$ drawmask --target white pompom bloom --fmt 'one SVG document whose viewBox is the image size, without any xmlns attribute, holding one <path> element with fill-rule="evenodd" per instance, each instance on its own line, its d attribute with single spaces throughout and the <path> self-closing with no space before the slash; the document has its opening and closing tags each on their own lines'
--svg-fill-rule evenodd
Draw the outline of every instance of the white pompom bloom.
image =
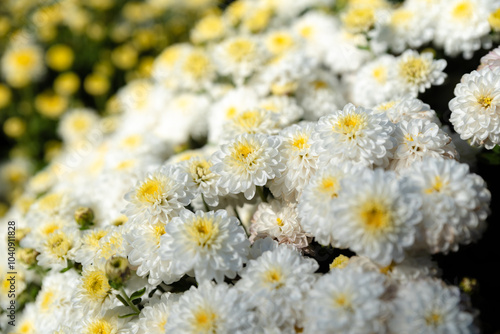
<svg viewBox="0 0 500 334">
<path fill-rule="evenodd" d="M 383 322 L 387 314 L 388 305 L 381 299 L 386 291 L 384 275 L 376 272 L 364 271 L 357 267 L 347 267 L 343 269 L 335 268 L 320 278 L 314 286 L 305 302 L 305 322 L 304 333 L 310 334 L 317 333 L 346 333 L 350 334 L 371 333 L 386 333 Z"/>
<path fill-rule="evenodd" d="M 210 170 L 213 164 L 209 159 L 207 159 L 203 155 L 199 156 L 195 156 L 179 164 L 180 168 L 185 171 L 194 185 L 196 195 L 202 197 L 202 201 L 205 201 L 207 205 L 216 206 L 219 204 L 217 182 L 220 177 L 221 176 Z"/>
<path fill-rule="evenodd" d="M 179 295 L 175 294 L 163 293 L 160 299 L 152 301 L 142 309 L 135 327 L 134 334 L 165 334 L 165 327 L 168 321 L 169 315 L 171 313 L 173 304 L 178 301 Z"/>
<path fill-rule="evenodd" d="M 475 333 L 478 332 L 473 323 L 474 318 L 472 314 L 464 311 L 460 304 L 461 300 L 459 288 L 455 287 L 448 287 L 442 281 L 429 279 L 409 282 L 401 286 L 398 290 L 397 295 L 394 301 L 393 313 L 389 320 L 388 325 L 389 330 L 393 333 Z"/>
<path fill-rule="evenodd" d="M 482 57 L 480 62 L 481 62 L 480 66 L 478 67 L 478 71 L 485 67 L 487 67 L 491 69 L 489 70 L 493 70 L 500 67 L 500 47 L 497 47 L 497 48 L 491 51 L 486 55 Z"/>
<path fill-rule="evenodd" d="M 168 165 L 159 169 L 152 173 L 148 173 L 146 177 L 136 185 L 134 189 L 125 195 L 125 199 L 129 202 L 125 210 L 128 217 L 137 221 L 148 220 L 152 222 L 160 221 L 165 222 L 177 215 L 180 210 L 185 206 L 189 204 L 194 195 L 192 185 L 189 181 L 188 175 L 175 166 Z"/>
<path fill-rule="evenodd" d="M 470 59 L 475 51 L 479 50 L 483 44 L 489 48 L 492 42 L 488 40 L 487 36 L 490 31 L 490 26 L 488 22 L 490 11 L 494 9 L 494 1 L 484 0 L 449 0 L 439 2 L 439 18 L 436 22 L 436 28 L 434 41 L 436 45 L 444 49 L 446 55 L 453 56 L 458 56 L 461 52 L 466 59 Z"/>
<path fill-rule="evenodd" d="M 278 150 L 281 143 L 280 137 L 269 136 L 261 134 L 244 134 L 237 137 L 232 141 L 227 144 L 221 146 L 220 150 L 216 152 L 212 155 L 213 166 L 211 168 L 212 171 L 220 175 L 218 186 L 221 192 L 232 193 L 234 194 L 243 193 L 246 199 L 251 199 L 255 196 L 256 186 L 264 186 L 268 180 L 280 176 L 285 167 L 282 162 L 282 158 Z"/>
<path fill-rule="evenodd" d="M 73 328 L 75 332 L 83 334 L 99 334 L 103 333 L 110 334 L 125 334 L 128 332 L 127 328 L 127 324 L 126 320 L 119 318 L 119 314 L 115 311 L 109 311 L 104 314 L 100 315 L 90 314 L 85 314 L 76 325 L 76 328 Z"/>
<path fill-rule="evenodd" d="M 461 82 L 455 88 L 455 98 L 450 101 L 449 107 L 452 112 L 450 117 L 450 121 L 453 125 L 455 130 L 463 140 L 470 140 L 473 145 L 484 145 L 487 149 L 491 149 L 496 145 L 500 143 L 500 68 L 492 70 L 488 68 L 463 75 Z"/>
<path fill-rule="evenodd" d="M 440 129 L 438 125 L 427 120 L 418 120 L 416 119 L 409 122 L 405 121 L 398 122 L 394 136 L 397 142 L 389 168 L 396 171 L 409 167 L 415 162 L 423 160 L 426 157 L 439 157 L 451 159 L 458 159 L 458 154 L 451 138 L 444 131 Z"/>
<path fill-rule="evenodd" d="M 141 224 L 129 226 L 129 228 L 123 236 L 130 246 L 130 250 L 127 257 L 131 265 L 138 266 L 136 272 L 138 276 L 143 277 L 148 276 L 148 284 L 157 285 L 162 282 L 169 284 L 180 279 L 182 275 L 177 275 L 171 271 L 171 261 L 160 259 L 160 246 L 161 236 L 165 234 L 165 223 L 161 222 L 154 223 L 144 222 Z"/>
<path fill-rule="evenodd" d="M 398 180 L 393 172 L 385 172 L 380 169 L 374 171 L 366 169 L 349 178 L 345 178 L 341 183 L 342 189 L 332 213 L 333 236 L 344 243 L 353 251 L 360 255 L 365 256 L 382 265 L 389 265 L 391 261 L 400 262 L 404 259 L 405 255 L 404 251 L 413 245 L 415 239 L 416 229 L 415 225 L 421 222 L 422 216 L 420 212 L 421 202 L 420 196 L 416 193 L 411 184 Z"/>
<path fill-rule="evenodd" d="M 269 110 L 258 108 L 244 110 L 233 117 L 227 120 L 222 126 L 224 130 L 224 133 L 221 138 L 225 142 L 226 142 L 241 134 L 252 134 L 259 133 L 272 135 L 277 133 L 279 130 L 279 121 L 276 115 Z"/>
<path fill-rule="evenodd" d="M 388 165 L 391 155 L 390 151 L 393 147 L 393 139 L 391 136 L 395 127 L 383 113 L 375 113 L 371 110 L 360 107 L 356 107 L 352 104 L 347 104 L 343 110 L 339 110 L 321 118 L 316 125 L 317 140 L 313 148 L 319 156 L 320 162 L 326 162 L 332 159 L 336 158 L 342 161 L 345 160 L 370 166 L 374 165 L 384 167 Z"/>
<path fill-rule="evenodd" d="M 281 245 L 273 250 L 265 252 L 255 260 L 250 261 L 240 274 L 242 278 L 235 286 L 239 289 L 252 306 L 257 308 L 258 321 L 265 323 L 271 320 L 274 325 L 281 327 L 293 326 L 302 319 L 303 306 L 302 302 L 313 285 L 315 280 L 313 273 L 318 269 L 318 264 L 312 259 L 303 257 L 299 252 L 285 245 Z"/>
<path fill-rule="evenodd" d="M 417 187 L 423 198 L 423 219 L 421 229 L 422 239 L 416 247 L 427 248 L 431 253 L 454 251 L 458 249 L 459 244 L 467 244 L 478 239 L 485 228 L 485 221 L 490 211 L 489 206 L 491 196 L 483 179 L 479 176 L 469 172 L 469 166 L 456 161 L 430 158 L 414 165 L 405 171 L 405 176 Z"/>
<path fill-rule="evenodd" d="M 409 95 L 406 95 L 399 98 L 380 104 L 372 109 L 376 112 L 385 112 L 389 119 L 394 123 L 398 123 L 403 120 L 411 121 L 413 119 L 420 119 L 429 120 L 441 126 L 441 123 L 436 113 L 429 105 L 424 103 L 420 100 Z"/>
<path fill-rule="evenodd" d="M 171 261 L 172 265 L 171 270 L 173 274 L 181 275 L 193 273 L 198 282 L 214 279 L 218 282 L 224 282 L 224 276 L 234 278 L 247 259 L 250 244 L 243 228 L 235 217 L 229 216 L 225 210 L 205 212 L 199 211 L 193 213 L 187 210 L 183 210 L 178 217 L 173 218 L 166 226 L 165 233 L 161 238 L 160 252 L 163 260 Z"/>
<path fill-rule="evenodd" d="M 272 115 L 276 118 L 279 126 L 284 127 L 289 125 L 297 121 L 304 116 L 304 110 L 297 103 L 296 99 L 292 97 L 286 96 L 277 96 L 273 95 L 259 101 L 258 107 L 270 111 Z"/>
<path fill-rule="evenodd" d="M 93 109 L 85 108 L 76 108 L 67 112 L 62 116 L 59 124 L 58 131 L 65 143 L 70 144 L 86 139 L 86 136 L 94 129 L 101 132 L 103 130 L 97 129 L 98 123 L 100 119 L 97 113 Z"/>
<path fill-rule="evenodd" d="M 34 248 L 40 253 L 37 257 L 38 264 L 41 266 L 48 267 L 54 270 L 59 270 L 64 269 L 67 265 L 67 261 L 74 260 L 75 253 L 79 247 L 81 243 L 80 231 L 75 227 L 67 227 L 48 234 L 38 247 Z"/>
<path fill-rule="evenodd" d="M 203 282 L 198 288 L 192 287 L 182 295 L 177 303 L 173 305 L 165 329 L 165 333 L 193 334 L 192 333 L 208 334 L 211 333 L 232 333 L 236 334 L 249 333 L 253 333 L 252 318 L 248 303 L 243 299 L 235 288 L 231 287 L 224 283 L 216 284 L 209 282 Z"/>
<path fill-rule="evenodd" d="M 417 98 L 418 92 L 422 93 L 433 85 L 441 85 L 447 76 L 443 71 L 447 64 L 446 60 L 442 59 L 438 60 L 433 60 L 433 53 L 425 52 L 421 54 L 413 50 L 408 50 L 398 57 L 396 65 L 396 76 L 397 84 L 395 87 L 400 90 L 400 94 L 410 94 Z"/>
<path fill-rule="evenodd" d="M 354 165 L 350 163 L 342 163 L 332 162 L 317 171 L 308 182 L 298 202 L 298 212 L 301 219 L 301 225 L 306 232 L 314 236 L 315 240 L 322 245 L 327 245 L 331 244 L 338 248 L 342 246 L 332 235 L 333 229 L 332 225 L 333 219 L 331 215 L 331 211 L 334 206 L 335 201 L 341 190 L 341 182 L 344 178 L 353 174 L 365 168 L 363 165 Z"/>
<path fill-rule="evenodd" d="M 297 212 L 296 205 L 289 203 L 286 204 L 274 199 L 271 203 L 260 203 L 252 219 L 252 225 L 250 229 L 254 236 L 261 234 L 268 235 L 278 240 L 278 242 L 288 244 L 298 248 L 303 248 L 308 246 L 311 235 L 304 232 L 300 224 L 300 220 Z"/>
<path fill-rule="evenodd" d="M 312 149 L 312 136 L 314 129 L 314 123 L 303 122 L 284 129 L 279 133 L 283 143 L 280 147 L 280 153 L 283 157 L 286 169 L 280 177 L 274 179 L 269 183 L 269 187 L 272 193 L 275 197 L 281 197 L 286 200 L 292 201 L 296 201 L 302 192 L 310 177 L 316 172 L 318 156 Z"/>
</svg>

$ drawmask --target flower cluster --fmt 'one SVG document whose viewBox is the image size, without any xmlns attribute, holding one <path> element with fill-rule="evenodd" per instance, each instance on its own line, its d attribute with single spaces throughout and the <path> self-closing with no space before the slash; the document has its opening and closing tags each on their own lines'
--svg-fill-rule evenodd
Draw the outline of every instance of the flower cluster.
<svg viewBox="0 0 500 334">
<path fill-rule="evenodd" d="M 496 52 L 484 58 L 482 69 L 464 77 L 450 103 L 451 121 L 463 139 L 451 134 L 420 94 L 444 83 L 447 62 L 431 52 L 413 50 L 431 42 L 448 56 L 469 56 L 497 36 L 500 7 L 490 0 L 408 1 L 398 6 L 384 0 L 274 0 L 235 0 L 221 13 L 208 13 L 190 30 L 191 43 L 174 44 L 162 51 L 152 64 L 151 76 L 129 82 L 117 94 L 120 111 L 111 130 L 94 134 L 103 118 L 85 108 L 66 114 L 59 126 L 64 145 L 61 153 L 31 179 L 5 217 L 17 221 L 17 293 L 27 296 L 17 323 L 27 333 L 342 333 L 473 333 L 478 331 L 474 312 L 458 287 L 446 285 L 431 255 L 451 252 L 480 239 L 486 227 L 491 195 L 482 177 L 472 172 L 464 157 L 471 155 L 463 138 L 495 145 L 496 103 L 500 99 Z M 4 310 L 9 300 L 6 261 L 0 254 L 0 304 Z M 1 229 L 0 246 L 4 250 L 7 238 Z M 86 131 L 68 131 L 71 125 Z"/>
</svg>

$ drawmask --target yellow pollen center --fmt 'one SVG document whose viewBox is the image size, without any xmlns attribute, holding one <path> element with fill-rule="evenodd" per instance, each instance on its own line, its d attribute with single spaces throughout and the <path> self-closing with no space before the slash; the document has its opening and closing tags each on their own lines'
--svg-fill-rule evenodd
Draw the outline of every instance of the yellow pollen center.
<svg viewBox="0 0 500 334">
<path fill-rule="evenodd" d="M 163 190 L 162 184 L 159 180 L 155 179 L 149 179 L 141 185 L 137 192 L 137 197 L 140 202 L 152 204 L 161 199 L 162 198 Z"/>
<path fill-rule="evenodd" d="M 190 74 L 193 78 L 199 79 L 206 75 L 207 71 L 210 67 L 210 62 L 208 58 L 204 54 L 198 53 L 194 53 L 189 55 L 186 60 L 183 67 L 184 71 Z"/>
<path fill-rule="evenodd" d="M 280 269 L 278 268 L 272 268 L 268 270 L 264 273 L 263 281 L 273 286 L 274 289 L 278 289 L 282 287 L 284 285 L 283 280 L 283 275 Z"/>
<path fill-rule="evenodd" d="M 391 213 L 388 207 L 380 201 L 373 200 L 369 201 L 362 206 L 361 213 L 361 218 L 366 228 L 370 232 L 375 232 L 389 228 L 392 224 L 391 223 L 392 218 Z"/>
<path fill-rule="evenodd" d="M 139 135 L 133 135 L 126 138 L 122 141 L 123 146 L 127 147 L 128 148 L 134 148 L 138 147 L 141 143 L 142 141 L 142 137 Z"/>
<path fill-rule="evenodd" d="M 458 20 L 462 20 L 470 18 L 473 14 L 474 13 L 474 9 L 471 2 L 469 1 L 462 1 L 455 6 L 452 11 L 452 17 Z"/>
<path fill-rule="evenodd" d="M 302 37 L 307 38 L 311 37 L 313 32 L 313 28 L 310 26 L 303 26 L 299 31 L 299 33 Z"/>
<path fill-rule="evenodd" d="M 226 118 L 229 119 L 233 118 L 236 115 L 237 111 L 236 107 L 233 106 L 229 107 L 226 111 Z"/>
<path fill-rule="evenodd" d="M 260 123 L 263 121 L 261 115 L 259 111 L 255 110 L 256 111 L 246 111 L 237 116 L 234 122 L 244 129 L 250 129 L 255 127 Z"/>
<path fill-rule="evenodd" d="M 238 63 L 246 61 L 252 58 L 255 50 L 253 42 L 248 40 L 239 39 L 234 41 L 227 46 L 227 51 L 229 55 L 234 61 Z"/>
<path fill-rule="evenodd" d="M 44 293 L 41 299 L 41 303 L 40 306 L 43 311 L 47 311 L 49 307 L 53 302 L 54 298 L 54 294 L 52 291 L 48 291 Z"/>
<path fill-rule="evenodd" d="M 104 320 L 99 320 L 92 323 L 91 323 L 84 333 L 87 334 L 110 334 L 114 331 L 110 323 Z"/>
<path fill-rule="evenodd" d="M 61 232 L 55 232 L 49 238 L 46 243 L 46 248 L 53 254 L 60 258 L 64 257 L 72 247 L 72 244 L 70 240 L 68 240 L 67 236 Z"/>
<path fill-rule="evenodd" d="M 281 227 L 284 225 L 284 224 L 283 220 L 279 217 L 275 220 L 277 221 L 277 225 Z"/>
<path fill-rule="evenodd" d="M 82 132 L 86 130 L 88 128 L 89 124 L 88 120 L 86 118 L 82 117 L 78 117 L 73 120 L 72 123 L 73 130 L 77 131 L 78 132 Z"/>
<path fill-rule="evenodd" d="M 158 224 L 154 225 L 154 227 L 155 235 L 159 244 L 161 236 L 165 234 L 166 233 L 165 229 L 165 225 L 163 224 Z"/>
<path fill-rule="evenodd" d="M 425 190 L 425 193 L 430 194 L 436 192 L 438 193 L 442 191 L 444 186 L 446 185 L 445 181 L 444 183 L 440 176 L 436 176 L 433 181 L 432 184 L 432 186 Z"/>
<path fill-rule="evenodd" d="M 436 312 L 432 312 L 425 317 L 426 323 L 429 326 L 437 327 L 438 325 L 442 323 L 442 315 Z"/>
<path fill-rule="evenodd" d="M 94 300 L 99 301 L 104 299 L 109 293 L 111 289 L 110 285 L 108 284 L 108 280 L 104 272 L 96 271 L 89 273 L 83 277 L 83 287 L 85 292 L 87 296 Z"/>
<path fill-rule="evenodd" d="M 59 194 L 55 193 L 53 194 L 49 194 L 44 196 L 38 201 L 39 207 L 42 211 L 49 212 L 56 210 L 58 208 L 62 201 L 62 196 Z"/>
<path fill-rule="evenodd" d="M 195 332 L 198 333 L 217 333 L 216 323 L 217 315 L 210 310 L 200 309 L 195 315 L 194 319 L 195 323 L 194 324 L 196 329 Z"/>
<path fill-rule="evenodd" d="M 358 114 L 350 114 L 340 117 L 337 123 L 333 129 L 334 131 L 345 135 L 350 139 L 356 139 L 356 133 L 360 130 L 364 128 L 366 124 L 366 120 L 362 115 Z"/>
<path fill-rule="evenodd" d="M 330 265 L 330 269 L 337 268 L 342 269 L 346 267 L 349 261 L 349 259 L 347 256 L 340 254 L 342 255 L 337 256 Z"/>
<path fill-rule="evenodd" d="M 402 26 L 407 25 L 409 21 L 410 21 L 414 14 L 410 10 L 406 10 L 400 9 L 401 10 L 396 10 L 393 14 L 391 18 L 391 24 L 394 26 Z"/>
<path fill-rule="evenodd" d="M 308 142 L 308 137 L 304 135 L 300 135 L 297 137 L 295 137 L 292 143 L 292 146 L 298 150 L 302 150 L 309 147 L 310 145 L 306 142 Z"/>
<path fill-rule="evenodd" d="M 238 143 L 235 148 L 232 155 L 233 159 L 234 159 L 239 162 L 245 164 L 245 165 L 250 163 L 246 160 L 251 157 L 253 152 L 254 152 L 254 148 L 252 147 L 247 143 Z"/>
<path fill-rule="evenodd" d="M 412 57 L 414 58 L 410 58 L 401 64 L 399 70 L 402 77 L 409 83 L 419 83 L 428 74 L 429 70 L 429 63 L 420 58 Z"/>
<path fill-rule="evenodd" d="M 492 106 L 493 98 L 489 96 L 480 96 L 477 101 L 483 108 L 487 109 Z"/>
<path fill-rule="evenodd" d="M 396 103 L 395 101 L 392 101 L 385 103 L 379 106 L 378 109 L 381 110 L 387 111 L 388 110 L 392 108 Z"/>
<path fill-rule="evenodd" d="M 333 198 L 337 197 L 338 193 L 338 181 L 336 178 L 329 176 L 331 177 L 327 177 L 322 180 L 319 186 L 319 191 L 320 191 L 331 196 L 331 198 Z"/>
<path fill-rule="evenodd" d="M 312 86 L 313 86 L 315 90 L 325 89 L 329 87 L 329 85 L 325 82 L 321 80 L 316 80 L 312 82 Z"/>
<path fill-rule="evenodd" d="M 195 219 L 186 229 L 192 241 L 199 246 L 206 247 L 211 247 L 215 241 L 219 231 L 217 224 L 215 224 L 213 218 L 200 217 L 196 217 Z"/>
<path fill-rule="evenodd" d="M 22 51 L 18 53 L 17 57 L 15 59 L 17 65 L 24 67 L 30 67 L 35 62 L 35 58 L 33 57 L 33 53 L 29 50 L 25 50 L 27 51 Z"/>
<path fill-rule="evenodd" d="M 385 67 L 383 66 L 378 66 L 373 70 L 372 74 L 375 79 L 379 84 L 383 84 L 386 82 L 387 78 L 387 71 Z"/>
</svg>

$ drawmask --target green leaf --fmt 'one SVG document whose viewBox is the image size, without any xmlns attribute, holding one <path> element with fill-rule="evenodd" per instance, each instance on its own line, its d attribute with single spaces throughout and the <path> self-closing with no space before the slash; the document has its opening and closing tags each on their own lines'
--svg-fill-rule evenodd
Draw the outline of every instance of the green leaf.
<svg viewBox="0 0 500 334">
<path fill-rule="evenodd" d="M 135 299 L 131 302 L 135 305 L 139 304 L 142 300 L 141 298 L 140 298 L 136 299 Z"/>
<path fill-rule="evenodd" d="M 131 299 L 132 301 L 136 299 L 141 298 L 144 293 L 145 293 L 146 289 L 146 287 L 144 287 L 144 288 L 134 292 L 130 297 L 130 301 Z"/>
<path fill-rule="evenodd" d="M 120 286 L 115 282 L 111 280 L 108 280 L 108 284 L 113 288 L 117 290 L 120 289 Z"/>
<path fill-rule="evenodd" d="M 125 318 L 135 316 L 139 314 L 140 313 L 131 313 L 129 314 L 118 316 L 118 318 Z"/>
<path fill-rule="evenodd" d="M 125 299 L 120 295 L 116 295 L 116 296 L 120 302 L 123 302 L 121 303 L 128 307 L 129 306 Z"/>
</svg>

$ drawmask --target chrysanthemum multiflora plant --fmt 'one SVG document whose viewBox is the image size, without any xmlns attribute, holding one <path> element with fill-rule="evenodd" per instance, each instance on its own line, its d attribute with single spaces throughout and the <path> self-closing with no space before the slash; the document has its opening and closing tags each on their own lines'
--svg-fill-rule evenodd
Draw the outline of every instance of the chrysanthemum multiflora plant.
<svg viewBox="0 0 500 334">
<path fill-rule="evenodd" d="M 477 71 L 464 74 L 449 105 L 450 119 L 439 119 L 447 110 L 436 112 L 418 96 L 447 81 L 445 57 L 462 57 L 466 60 L 491 48 L 500 27 L 500 2 L 491 0 L 406 1 L 398 6 L 384 0 L 237 1 L 220 14 L 207 15 L 191 30 L 191 42 L 168 47 L 154 62 L 151 78 L 129 82 L 117 95 L 122 109 L 112 132 L 101 129 L 99 117 L 86 109 L 65 114 L 60 126 L 65 149 L 49 166 L 34 176 L 3 220 L 16 222 L 18 310 L 15 329 L 3 314 L 0 323 L 12 333 L 80 333 L 354 333 L 473 333 L 479 331 L 477 312 L 461 289 L 444 281 L 434 255 L 447 254 L 480 239 L 486 227 L 491 196 L 482 177 L 470 171 L 479 147 L 493 150 L 500 141 L 500 51 L 495 50 L 483 58 Z M 9 306 L 6 259 L 2 251 L 0 307 Z M 0 249 L 6 249 L 7 228 L 1 228 Z M 83 121 L 91 124 L 86 131 L 75 131 Z"/>
</svg>

